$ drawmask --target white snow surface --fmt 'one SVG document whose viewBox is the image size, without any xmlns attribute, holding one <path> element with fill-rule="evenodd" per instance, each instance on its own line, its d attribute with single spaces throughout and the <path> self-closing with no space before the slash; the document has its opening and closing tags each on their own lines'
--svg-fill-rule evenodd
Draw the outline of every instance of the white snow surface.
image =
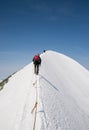
<svg viewBox="0 0 89 130">
<path fill-rule="evenodd" d="M 33 63 L 31 63 L 13 75 L 12 75 L 2 91 L 0 91 L 0 130 L 89 130 L 89 71 L 85 69 L 85 68 L 75 61 L 67 56 L 64 55 L 53 51 L 46 51 L 45 53 L 41 54 L 42 62 L 40 69 L 39 75 L 37 77 L 34 73 L 33 67 Z M 35 108 L 32 114 L 31 112 L 32 110 L 36 101 L 38 102 L 37 107 L 36 120 L 35 124 L 35 128 L 33 128 L 34 124 L 35 116 Z"/>
</svg>

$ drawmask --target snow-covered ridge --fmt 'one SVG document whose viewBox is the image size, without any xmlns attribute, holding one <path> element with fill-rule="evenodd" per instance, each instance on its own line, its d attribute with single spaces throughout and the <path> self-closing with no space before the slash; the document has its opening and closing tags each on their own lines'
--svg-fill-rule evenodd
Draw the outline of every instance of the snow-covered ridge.
<svg viewBox="0 0 89 130">
<path fill-rule="evenodd" d="M 34 111 L 33 114 L 31 112 L 34 106 L 36 98 L 36 87 L 37 89 L 38 96 L 37 101 L 38 102 L 37 109 L 37 114 L 35 130 L 89 130 L 89 76 L 89 71 L 72 59 L 62 54 L 52 51 L 47 51 L 41 55 L 42 60 L 42 64 L 40 68 L 40 71 L 39 76 L 34 75 L 33 70 L 33 65 L 32 63 L 28 65 L 10 77 L 9 81 L 6 85 L 5 83 L 4 89 L 0 92 L 0 130 L 32 130 L 34 125 Z M 36 86 L 32 83 L 36 83 L 37 86 Z"/>
</svg>

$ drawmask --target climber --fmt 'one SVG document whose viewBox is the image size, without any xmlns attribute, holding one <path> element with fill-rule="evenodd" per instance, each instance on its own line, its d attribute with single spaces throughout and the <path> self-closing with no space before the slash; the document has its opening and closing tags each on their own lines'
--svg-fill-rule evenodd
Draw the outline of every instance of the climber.
<svg viewBox="0 0 89 130">
<path fill-rule="evenodd" d="M 39 54 L 36 54 L 33 59 L 34 69 L 34 73 L 38 75 L 39 73 L 39 67 L 41 64 L 41 59 Z"/>
</svg>

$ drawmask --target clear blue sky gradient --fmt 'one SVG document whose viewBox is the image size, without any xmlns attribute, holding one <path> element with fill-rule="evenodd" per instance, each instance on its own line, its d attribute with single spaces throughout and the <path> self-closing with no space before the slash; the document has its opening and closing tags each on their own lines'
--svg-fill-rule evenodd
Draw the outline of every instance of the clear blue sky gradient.
<svg viewBox="0 0 89 130">
<path fill-rule="evenodd" d="M 0 79 L 2 79 L 14 72 L 17 71 L 24 66 L 28 64 L 32 61 L 33 55 L 36 53 L 42 53 L 43 49 L 57 51 L 60 53 L 62 53 L 71 57 L 88 69 L 89 69 L 89 0 L 0 0 Z"/>
</svg>

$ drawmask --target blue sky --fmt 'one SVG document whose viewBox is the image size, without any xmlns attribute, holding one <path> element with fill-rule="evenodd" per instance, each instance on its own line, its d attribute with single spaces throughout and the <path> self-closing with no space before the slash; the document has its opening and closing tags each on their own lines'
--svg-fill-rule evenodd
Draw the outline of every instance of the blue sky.
<svg viewBox="0 0 89 130">
<path fill-rule="evenodd" d="M 42 53 L 43 49 L 57 51 L 64 54 L 69 56 L 76 60 L 88 69 L 89 69 L 89 0 L 36 0 L 0 0 L 0 79 L 2 79 L 13 73 L 13 72 L 17 71 L 23 67 L 31 62 L 34 54 L 37 53 Z"/>
</svg>

